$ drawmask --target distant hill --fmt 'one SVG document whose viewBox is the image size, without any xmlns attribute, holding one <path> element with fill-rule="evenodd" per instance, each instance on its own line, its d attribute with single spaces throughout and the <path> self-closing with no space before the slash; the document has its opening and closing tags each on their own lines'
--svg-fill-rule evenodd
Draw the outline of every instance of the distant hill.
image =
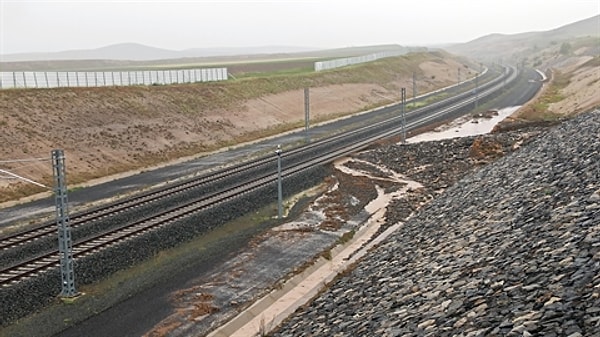
<svg viewBox="0 0 600 337">
<path fill-rule="evenodd" d="M 446 47 L 445 49 L 455 54 L 459 54 L 484 61 L 497 61 L 500 59 L 520 59 L 527 56 L 528 53 L 532 52 L 573 39 L 583 37 L 600 37 L 600 14 L 593 17 L 560 27 L 552 30 L 540 32 L 531 32 L 507 35 L 505 34 L 493 34 L 482 37 L 463 44 L 458 44 Z"/>
<path fill-rule="evenodd" d="M 406 47 L 398 45 L 379 45 L 317 50 L 303 47 L 272 46 L 247 48 L 225 48 L 189 49 L 185 51 L 173 51 L 151 47 L 139 44 L 127 43 L 90 50 L 69 51 L 54 53 L 24 54 L 20 57 L 0 57 L 0 71 L 96 71 L 119 70 L 148 67 L 159 68 L 169 68 L 182 66 L 223 65 L 239 63 L 260 62 L 279 60 L 304 59 L 311 61 L 326 59 L 356 56 L 387 51 L 406 53 L 414 51 L 427 51 L 422 47 Z M 11 59 L 26 59 L 29 61 L 8 61 Z"/>
<path fill-rule="evenodd" d="M 0 62 L 44 61 L 65 60 L 110 60 L 133 61 L 143 61 L 200 57 L 241 55 L 260 54 L 285 53 L 296 53 L 316 50 L 318 48 L 277 46 L 252 47 L 244 48 L 195 48 L 179 51 L 157 48 L 136 43 L 122 43 L 107 46 L 95 49 L 79 50 L 72 50 L 49 53 L 29 53 L 0 55 Z"/>
</svg>

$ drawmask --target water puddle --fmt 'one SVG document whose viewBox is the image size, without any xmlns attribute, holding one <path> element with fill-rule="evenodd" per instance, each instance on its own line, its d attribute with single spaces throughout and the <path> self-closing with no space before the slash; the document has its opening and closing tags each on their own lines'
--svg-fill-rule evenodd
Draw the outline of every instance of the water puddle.
<svg viewBox="0 0 600 337">
<path fill-rule="evenodd" d="M 396 223 L 378 235 L 379 230 L 385 221 L 386 209 L 391 201 L 405 195 L 409 192 L 423 187 L 419 182 L 414 181 L 399 173 L 367 161 L 346 157 L 333 162 L 335 169 L 352 176 L 369 178 L 373 183 L 377 191 L 377 197 L 364 207 L 370 215 L 369 219 L 359 227 L 349 241 L 332 249 L 329 259 L 320 258 L 311 266 L 299 274 L 293 277 L 256 302 L 233 319 L 212 332 L 209 337 L 227 336 L 232 337 L 263 335 L 279 324 L 299 307 L 318 294 L 325 285 L 367 253 L 372 248 L 400 227 L 403 223 Z M 501 110 L 494 116 L 458 120 L 436 132 L 430 132 L 411 138 L 409 142 L 459 137 L 488 133 L 500 121 L 514 112 L 518 107 Z M 279 226 L 275 231 L 291 231 L 313 228 L 326 218 L 320 198 L 318 198 L 308 211 L 296 221 Z M 337 184 L 328 191 L 333 192 L 338 188 Z"/>
<path fill-rule="evenodd" d="M 402 187 L 393 192 L 385 193 L 384 189 L 377 185 L 376 186 L 378 194 L 377 198 L 373 200 L 367 205 L 365 206 L 365 210 L 371 214 L 375 214 L 379 209 L 385 209 L 392 199 L 400 197 L 410 190 L 418 189 L 423 187 L 420 183 L 411 180 L 399 173 L 382 166 L 378 166 L 370 162 L 361 160 L 354 158 L 342 158 L 333 163 L 335 168 L 340 171 L 349 175 L 366 177 L 375 182 L 378 181 L 391 182 L 400 184 Z M 362 166 L 371 168 L 371 170 L 352 168 L 348 167 L 347 164 L 352 162 L 361 164 Z M 374 176 L 371 172 L 378 172 L 383 175 Z"/>
<path fill-rule="evenodd" d="M 491 116 L 491 118 L 482 116 L 478 117 L 469 116 L 468 118 L 460 118 L 447 125 L 440 127 L 433 131 L 417 135 L 407 139 L 407 143 L 415 143 L 425 141 L 432 141 L 446 139 L 479 135 L 491 132 L 494 126 L 515 112 L 521 106 L 515 106 L 502 109 L 497 111 L 497 115 Z"/>
<path fill-rule="evenodd" d="M 330 259 L 320 258 L 311 266 L 256 302 L 246 310 L 227 323 L 211 333 L 208 337 L 219 337 L 223 336 L 236 337 L 263 335 L 271 329 L 279 324 L 299 307 L 315 296 L 340 273 L 356 262 L 372 248 L 400 227 L 401 223 L 395 224 L 377 236 L 378 230 L 385 221 L 386 207 L 392 199 L 402 195 L 413 189 L 417 189 L 423 186 L 419 183 L 408 179 L 404 176 L 396 172 L 369 162 L 352 158 L 341 158 L 334 163 L 335 168 L 344 173 L 354 176 L 361 176 L 370 178 L 375 184 L 378 194 L 365 208 L 371 215 L 348 242 L 332 249 Z M 401 187 L 389 192 L 377 185 L 377 181 L 396 184 Z M 293 229 L 300 225 L 297 221 L 281 228 Z"/>
<path fill-rule="evenodd" d="M 325 209 L 327 206 L 327 199 L 329 194 L 335 191 L 339 188 L 339 183 L 336 182 L 333 186 L 329 187 L 328 190 L 315 200 L 296 220 L 285 223 L 271 229 L 274 232 L 294 231 L 311 230 L 317 230 L 320 224 L 327 219 L 327 215 L 325 213 Z"/>
</svg>

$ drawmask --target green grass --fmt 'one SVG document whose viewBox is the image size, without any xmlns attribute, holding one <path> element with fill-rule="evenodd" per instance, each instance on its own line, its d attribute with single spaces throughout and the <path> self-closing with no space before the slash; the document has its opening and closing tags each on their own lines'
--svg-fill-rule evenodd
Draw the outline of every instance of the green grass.
<svg viewBox="0 0 600 337">
<path fill-rule="evenodd" d="M 243 65 L 254 64 L 254 65 L 259 64 L 287 63 L 291 63 L 308 60 L 312 60 L 314 58 L 275 58 L 271 59 L 267 58 L 265 59 L 246 60 L 218 61 L 204 61 L 184 63 L 176 63 L 172 64 L 168 63 L 155 64 L 151 65 L 140 65 L 132 67 L 132 69 L 137 69 L 144 68 L 142 69 L 165 70 L 186 69 L 190 68 L 207 67 L 213 68 L 218 67 L 226 67 Z"/>
<path fill-rule="evenodd" d="M 338 239 L 338 243 L 340 244 L 344 244 L 350 241 L 354 236 L 356 232 L 354 231 L 356 230 L 352 230 L 345 233 Z"/>
<path fill-rule="evenodd" d="M 85 187 L 83 186 L 77 186 L 69 188 L 68 189 L 68 193 L 72 193 L 76 191 L 81 190 Z"/>
<path fill-rule="evenodd" d="M 448 97 L 448 93 L 441 93 L 428 97 L 425 101 L 410 102 L 406 104 L 406 110 L 409 111 L 428 105 L 442 100 Z"/>
<path fill-rule="evenodd" d="M 576 39 L 569 41 L 573 49 L 574 50 L 575 50 L 582 47 L 597 47 L 600 43 L 600 37 L 594 36 L 589 36 L 585 37 L 577 38 Z"/>
<path fill-rule="evenodd" d="M 219 98 L 223 92 L 223 97 L 230 100 L 233 96 L 240 100 L 254 99 L 269 94 L 276 94 L 288 91 L 302 89 L 306 87 L 313 87 L 342 84 L 365 83 L 386 84 L 394 80 L 402 73 L 408 74 L 412 73 L 412 69 L 417 69 L 422 56 L 418 54 L 414 56 L 391 58 L 360 65 L 353 66 L 315 73 L 307 68 L 296 68 L 271 72 L 250 74 L 235 80 L 210 84 L 215 94 L 212 98 Z"/>
<path fill-rule="evenodd" d="M 407 103 L 407 110 L 410 111 L 416 109 L 417 109 L 426 105 L 428 104 L 426 102 L 418 101 L 419 102 L 415 102 Z"/>
<path fill-rule="evenodd" d="M 565 88 L 571 81 L 571 77 L 572 76 L 555 71 L 553 78 L 551 83 L 541 96 L 536 99 L 532 104 L 519 113 L 520 118 L 531 121 L 553 121 L 564 116 L 561 114 L 554 113 L 548 110 L 550 104 L 559 102 L 566 98 L 561 94 L 561 90 Z"/>
<path fill-rule="evenodd" d="M 239 74 L 234 77 L 238 78 L 260 78 L 278 76 L 302 75 L 311 74 L 315 69 L 312 67 L 299 67 L 297 68 L 292 68 L 281 70 L 266 72 L 251 72 Z"/>
</svg>

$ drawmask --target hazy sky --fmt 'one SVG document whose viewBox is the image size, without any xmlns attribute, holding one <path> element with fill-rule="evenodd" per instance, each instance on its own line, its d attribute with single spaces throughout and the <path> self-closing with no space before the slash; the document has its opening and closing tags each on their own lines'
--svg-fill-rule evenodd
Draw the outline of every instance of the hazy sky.
<svg viewBox="0 0 600 337">
<path fill-rule="evenodd" d="M 551 29 L 600 14 L 600 0 L 368 0 L 343 0 L 217 1 L 190 0 L 186 1 L 82 0 L 73 1 L 31 0 L 0 0 L 0 54 L 58 51 L 73 49 L 90 49 L 123 42 L 135 42 L 155 47 L 177 50 L 207 47 L 241 47 L 277 45 L 328 48 L 382 44 L 421 45 L 454 42 L 465 42 L 490 33 L 515 33 Z"/>
</svg>

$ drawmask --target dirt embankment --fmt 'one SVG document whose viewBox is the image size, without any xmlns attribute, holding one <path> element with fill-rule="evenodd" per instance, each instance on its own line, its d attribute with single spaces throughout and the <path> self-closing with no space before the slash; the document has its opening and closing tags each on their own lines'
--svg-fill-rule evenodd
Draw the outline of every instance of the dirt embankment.
<svg viewBox="0 0 600 337">
<path fill-rule="evenodd" d="M 5 145 L 0 148 L 0 159 L 5 160 L 36 158 L 49 158 L 43 161 L 8 163 L 1 163 L 0 168 L 47 185 L 51 185 L 50 151 L 55 148 L 65 149 L 68 180 L 71 186 L 97 178 L 163 163 L 302 126 L 304 121 L 303 88 L 310 87 L 311 117 L 313 123 L 363 110 L 399 99 L 399 87 L 412 87 L 412 73 L 416 73 L 420 93 L 451 84 L 456 80 L 456 69 L 460 67 L 470 69 L 471 64 L 443 53 L 418 53 L 323 73 L 243 79 L 219 83 L 204 83 L 184 85 L 140 87 L 31 89 L 0 91 L 0 142 Z M 0 202 L 43 191 L 45 189 L 2 175 L 0 181 Z"/>
<path fill-rule="evenodd" d="M 578 57 L 575 69 L 563 69 L 559 68 L 559 71 L 564 72 L 569 75 L 569 82 L 560 92 L 564 99 L 549 105 L 549 110 L 557 114 L 568 114 L 570 115 L 580 113 L 591 109 L 600 105 L 600 69 L 600 56 L 595 58 L 587 57 Z"/>
<path fill-rule="evenodd" d="M 599 47 L 594 42 L 582 46 L 567 54 L 561 53 L 557 48 L 546 50 L 533 58 L 538 62 L 533 65 L 547 73 L 548 80 L 543 89 L 537 97 L 514 114 L 512 118 L 535 121 L 544 120 L 552 120 L 565 117 L 573 116 L 600 106 L 600 65 L 600 58 L 598 54 Z"/>
</svg>

